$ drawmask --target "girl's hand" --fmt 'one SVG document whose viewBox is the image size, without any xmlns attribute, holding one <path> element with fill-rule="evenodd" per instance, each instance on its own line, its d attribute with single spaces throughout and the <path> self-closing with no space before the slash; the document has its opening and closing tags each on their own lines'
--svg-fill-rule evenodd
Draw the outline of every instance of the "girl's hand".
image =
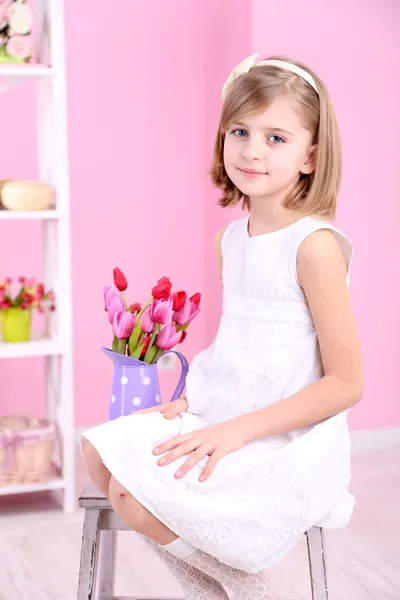
<svg viewBox="0 0 400 600">
<path fill-rule="evenodd" d="M 208 455 L 210 456 L 206 466 L 202 472 L 199 480 L 203 482 L 207 480 L 214 470 L 218 462 L 226 455 L 240 449 L 245 445 L 246 441 L 240 427 L 234 420 L 207 427 L 184 435 L 180 435 L 173 438 L 157 447 L 153 449 L 153 454 L 158 455 L 167 452 L 167 454 L 158 461 L 159 466 L 164 466 L 185 455 L 190 455 L 181 468 L 175 473 L 175 477 L 179 479 L 185 476 L 189 470 L 193 468 L 201 459 Z"/>
<path fill-rule="evenodd" d="M 136 411 L 134 411 L 130 414 L 141 414 L 157 412 L 162 413 L 165 418 L 171 420 L 177 417 L 179 414 L 187 411 L 188 405 L 186 398 L 180 398 L 174 401 L 149 408 Z"/>
</svg>

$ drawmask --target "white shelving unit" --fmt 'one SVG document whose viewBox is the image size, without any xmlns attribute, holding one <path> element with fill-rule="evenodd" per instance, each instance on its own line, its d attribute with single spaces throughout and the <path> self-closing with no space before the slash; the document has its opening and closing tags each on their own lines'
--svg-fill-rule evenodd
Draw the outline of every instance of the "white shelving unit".
<svg viewBox="0 0 400 600">
<path fill-rule="evenodd" d="M 68 512 L 75 510 L 74 452 L 73 389 L 72 324 L 69 174 L 68 156 L 66 85 L 64 0 L 36 0 L 34 5 L 35 15 L 36 60 L 38 64 L 21 66 L 0 64 L 0 93 L 28 81 L 34 81 L 37 90 L 38 164 L 38 179 L 53 184 L 56 191 L 56 208 L 44 211 L 15 211 L 0 210 L 0 231 L 9 221 L 28 220 L 41 221 L 43 240 L 44 284 L 55 291 L 57 308 L 56 313 L 47 319 L 44 335 L 27 343 L 13 344 L 0 342 L 0 359 L 14 358 L 43 357 L 46 362 L 46 404 L 48 418 L 57 421 L 59 434 L 58 457 L 54 455 L 54 475 L 50 481 L 44 484 L 28 484 L 0 486 L 0 495 L 33 492 L 47 490 L 63 490 L 63 508 Z M 7 177 L 7 173 L 0 173 L 0 177 Z"/>
</svg>

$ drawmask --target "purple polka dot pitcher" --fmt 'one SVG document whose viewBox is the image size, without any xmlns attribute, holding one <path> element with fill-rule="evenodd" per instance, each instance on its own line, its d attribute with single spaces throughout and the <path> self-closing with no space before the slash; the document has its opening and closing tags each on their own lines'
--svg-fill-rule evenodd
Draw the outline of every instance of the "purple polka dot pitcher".
<svg viewBox="0 0 400 600">
<path fill-rule="evenodd" d="M 157 367 L 157 362 L 150 365 L 142 361 L 115 352 L 102 346 L 102 351 L 109 357 L 113 364 L 113 374 L 109 416 L 109 420 L 113 420 L 121 416 L 129 415 L 134 411 L 148 408 L 159 405 L 161 401 Z M 182 370 L 177 387 L 170 401 L 179 398 L 184 388 L 187 374 L 189 369 L 187 359 L 180 353 L 173 350 L 165 351 L 162 356 L 171 352 L 178 356 L 181 362 Z"/>
</svg>

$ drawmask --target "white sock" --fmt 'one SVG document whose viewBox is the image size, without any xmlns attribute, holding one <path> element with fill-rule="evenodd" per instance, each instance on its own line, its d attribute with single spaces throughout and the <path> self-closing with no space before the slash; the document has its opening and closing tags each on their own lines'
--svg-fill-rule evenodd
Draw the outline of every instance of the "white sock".
<svg viewBox="0 0 400 600">
<path fill-rule="evenodd" d="M 178 581 L 180 584 L 187 600 L 229 600 L 229 597 L 221 584 L 210 576 L 200 571 L 166 549 L 171 545 L 162 546 L 147 538 L 141 536 L 148 546 L 158 555 Z M 178 538 L 179 539 L 172 543 L 172 549 L 179 554 L 180 553 L 187 554 L 189 548 L 196 552 L 193 548 Z M 176 544 L 179 540 L 182 544 Z"/>
<path fill-rule="evenodd" d="M 283 600 L 283 598 L 274 587 L 271 582 L 265 571 L 255 574 L 250 574 L 224 564 L 219 561 L 214 557 L 200 550 L 196 550 L 191 546 L 178 538 L 175 542 L 163 547 L 169 550 L 176 551 L 180 554 L 180 558 L 200 571 L 219 581 L 234 592 L 236 600 Z"/>
<path fill-rule="evenodd" d="M 180 538 L 178 537 L 177 539 L 170 543 L 161 547 L 166 550 L 178 558 L 184 559 L 190 556 L 195 553 L 197 549 L 192 546 Z"/>
</svg>

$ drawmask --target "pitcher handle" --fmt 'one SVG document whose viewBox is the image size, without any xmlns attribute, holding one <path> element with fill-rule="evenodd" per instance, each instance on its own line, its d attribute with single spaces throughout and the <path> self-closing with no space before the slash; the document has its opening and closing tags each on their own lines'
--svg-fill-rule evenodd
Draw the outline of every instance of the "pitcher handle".
<svg viewBox="0 0 400 600">
<path fill-rule="evenodd" d="M 173 353 L 180 359 L 181 363 L 181 373 L 179 381 L 170 401 L 171 402 L 179 398 L 180 398 L 182 392 L 185 386 L 186 378 L 189 368 L 188 362 L 184 355 L 177 351 L 173 350 L 168 350 L 163 353 L 159 358 L 164 355 L 169 353 Z"/>
</svg>

